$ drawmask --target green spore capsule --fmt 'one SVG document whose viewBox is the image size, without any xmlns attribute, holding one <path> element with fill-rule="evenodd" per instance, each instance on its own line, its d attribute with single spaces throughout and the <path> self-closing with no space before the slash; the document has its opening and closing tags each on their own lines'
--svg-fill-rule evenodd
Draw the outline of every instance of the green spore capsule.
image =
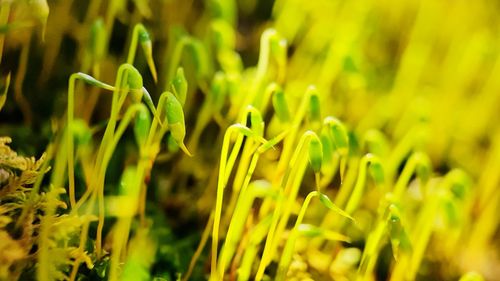
<svg viewBox="0 0 500 281">
<path fill-rule="evenodd" d="M 419 178 L 425 183 L 428 181 L 431 175 L 432 171 L 432 166 L 430 158 L 424 153 L 421 152 L 417 152 L 412 156 L 415 157 L 417 163 L 416 168 L 416 172 Z"/>
<path fill-rule="evenodd" d="M 186 99 L 188 89 L 188 85 L 185 76 L 183 67 L 179 67 L 171 83 L 172 89 L 175 95 L 181 104 L 183 106 L 184 106 Z"/>
<path fill-rule="evenodd" d="M 272 101 L 273 107 L 278 118 L 281 122 L 286 123 L 290 122 L 290 114 L 287 102 L 286 101 L 285 95 L 283 90 L 279 87 L 277 87 L 272 97 Z"/>
<path fill-rule="evenodd" d="M 151 125 L 151 116 L 148 110 L 145 106 L 141 104 L 140 108 L 136 114 L 135 116 L 134 125 L 134 132 L 135 138 L 139 147 L 141 147 L 145 145 L 149 132 Z"/>
<path fill-rule="evenodd" d="M 461 200 L 465 199 L 470 190 L 470 189 L 472 185 L 472 180 L 468 174 L 462 170 L 460 169 L 454 169 L 448 173 L 446 177 L 450 182 L 451 180 L 450 189 L 451 193 L 453 194 L 455 198 Z"/>
<path fill-rule="evenodd" d="M 317 91 L 314 90 L 311 94 L 309 102 L 309 116 L 311 121 L 314 122 L 320 122 L 321 120 L 320 102 L 319 97 Z"/>
<path fill-rule="evenodd" d="M 316 173 L 320 173 L 323 159 L 323 152 L 322 145 L 320 140 L 317 136 L 312 138 L 309 144 L 309 161 L 314 172 Z"/>
<path fill-rule="evenodd" d="M 389 207 L 389 214 L 387 219 L 389 235 L 393 252 L 393 256 L 397 261 L 399 254 L 400 249 L 405 253 L 409 253 L 412 249 L 409 238 L 405 230 L 401 221 L 401 217 L 398 208 L 392 203 Z"/>
<path fill-rule="evenodd" d="M 179 146 L 186 154 L 191 155 L 187 148 L 184 144 L 184 140 L 186 133 L 184 115 L 181 103 L 177 99 L 172 93 L 168 92 L 167 95 L 165 110 L 167 122 L 172 136 Z"/>
<path fill-rule="evenodd" d="M 460 218 L 457 201 L 455 197 L 450 193 L 449 193 L 444 196 L 444 197 L 442 201 L 442 206 L 445 212 L 444 212 L 448 225 L 453 228 L 458 226 L 460 222 Z"/>
<path fill-rule="evenodd" d="M 127 84 L 132 91 L 140 93 L 142 97 L 143 79 L 140 73 L 136 68 L 131 65 L 127 69 L 126 73 L 127 77 Z"/>
<path fill-rule="evenodd" d="M 139 24 L 135 27 L 138 28 L 138 39 L 141 46 L 144 52 L 148 66 L 150 69 L 152 75 L 155 82 L 157 81 L 157 73 L 156 68 L 154 64 L 153 58 L 152 41 L 149 34 L 146 29 L 142 24 Z"/>
<path fill-rule="evenodd" d="M 334 144 L 336 149 L 337 150 L 342 154 L 347 154 L 347 153 L 349 149 L 349 138 L 347 130 L 343 123 L 337 119 L 333 117 L 326 117 L 324 123 L 330 124 L 330 133 Z"/>
<path fill-rule="evenodd" d="M 257 136 L 262 137 L 264 133 L 264 122 L 261 113 L 256 109 L 252 106 L 248 106 L 247 111 L 249 113 L 250 119 L 250 126 Z"/>
</svg>

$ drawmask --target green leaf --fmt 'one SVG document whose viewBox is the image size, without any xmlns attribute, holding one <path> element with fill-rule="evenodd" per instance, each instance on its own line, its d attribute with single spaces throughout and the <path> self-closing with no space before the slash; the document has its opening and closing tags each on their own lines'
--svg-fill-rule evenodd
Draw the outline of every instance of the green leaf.
<svg viewBox="0 0 500 281">
<path fill-rule="evenodd" d="M 353 221 L 355 221 L 353 217 L 352 217 L 347 213 L 335 205 L 329 198 L 326 194 L 320 193 L 319 196 L 320 201 L 324 206 L 333 211 Z"/>
</svg>

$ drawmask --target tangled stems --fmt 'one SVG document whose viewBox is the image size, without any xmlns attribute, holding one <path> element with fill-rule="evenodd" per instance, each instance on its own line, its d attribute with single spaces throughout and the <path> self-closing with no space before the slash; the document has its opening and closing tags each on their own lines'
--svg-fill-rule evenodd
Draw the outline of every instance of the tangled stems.
<svg viewBox="0 0 500 281">
<path fill-rule="evenodd" d="M 281 183 L 280 196 L 283 196 L 284 200 L 278 201 L 275 207 L 269 232 L 267 237 L 258 271 L 257 270 L 256 280 L 261 280 L 263 276 L 265 269 L 270 262 L 273 256 L 279 241 L 286 226 L 301 183 L 308 163 L 314 162 L 318 160 L 311 161 L 310 144 L 313 139 L 317 142 L 320 143 L 319 137 L 312 131 L 307 131 L 302 136 L 290 162 L 290 165 L 285 174 Z M 304 149 L 308 148 L 308 153 L 305 153 Z"/>
<path fill-rule="evenodd" d="M 226 171 L 226 165 L 228 161 L 228 153 L 231 136 L 232 133 L 237 133 L 242 134 L 248 137 L 256 138 L 263 143 L 267 141 L 248 128 L 240 124 L 234 124 L 227 129 L 224 136 L 221 154 L 218 180 L 217 187 L 217 194 L 212 235 L 212 244 L 211 267 L 211 273 L 210 280 L 219 280 L 223 276 L 216 270 L 217 264 L 217 256 L 219 233 L 221 212 L 222 210 L 223 193 L 227 183 L 227 176 L 230 171 Z"/>
<path fill-rule="evenodd" d="M 250 184 L 247 189 L 241 191 L 230 223 L 228 229 L 224 245 L 222 249 L 218 267 L 220 276 L 223 276 L 227 264 L 232 258 L 236 249 L 236 247 L 242 235 L 244 226 L 255 198 L 260 197 L 266 197 L 272 195 L 272 190 L 270 184 L 264 181 L 257 181 Z"/>
<path fill-rule="evenodd" d="M 258 162 L 260 156 L 266 151 L 274 146 L 284 138 L 286 134 L 286 132 L 271 139 L 265 143 L 260 145 L 253 154 L 249 152 L 248 154 L 253 156 L 246 170 L 246 173 L 241 186 L 241 189 L 235 185 L 233 187 L 233 192 L 234 204 L 231 202 L 228 208 L 227 213 L 232 215 L 224 245 L 219 263 L 219 272 L 223 274 L 228 261 L 232 258 L 237 243 L 241 235 L 242 229 L 253 201 L 255 197 L 262 197 L 275 199 L 276 195 L 267 182 L 258 181 L 250 184 L 250 181 Z M 239 195 L 236 202 L 236 197 L 239 192 Z M 240 163 L 239 169 L 242 167 Z"/>
<path fill-rule="evenodd" d="M 93 178 L 87 191 L 82 197 L 77 204 L 74 205 L 73 211 L 76 212 L 81 205 L 91 193 L 91 200 L 88 208 L 92 208 L 94 202 L 97 196 L 98 202 L 99 216 L 96 240 L 96 251 L 99 257 L 102 253 L 101 247 L 102 243 L 102 232 L 104 221 L 104 180 L 107 166 L 111 157 L 114 147 L 113 143 L 119 142 L 115 137 L 115 131 L 119 113 L 129 90 L 136 91 L 142 91 L 142 78 L 137 70 L 128 64 L 123 64 L 118 71 L 116 85 L 113 90 L 111 113 L 96 159 L 94 170 L 97 176 Z M 68 95 L 68 126 L 72 126 L 73 122 L 74 84 L 74 79 L 82 75 L 77 75 L 70 78 L 70 87 Z M 73 168 L 73 143 L 72 138 L 68 138 L 68 170 L 71 171 Z M 70 185 L 74 192 L 74 177 L 73 173 L 69 172 L 70 180 L 73 178 L 73 186 Z M 118 131 L 125 130 L 125 126 L 120 126 Z M 124 85 L 126 90 L 122 91 Z"/>
</svg>

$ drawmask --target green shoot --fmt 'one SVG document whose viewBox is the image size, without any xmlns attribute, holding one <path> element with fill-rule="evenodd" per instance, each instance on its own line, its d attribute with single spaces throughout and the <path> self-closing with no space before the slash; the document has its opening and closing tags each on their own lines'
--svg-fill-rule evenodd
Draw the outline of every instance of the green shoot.
<svg viewBox="0 0 500 281">
<path fill-rule="evenodd" d="M 219 171 L 219 174 L 217 186 L 217 194 L 214 218 L 214 224 L 212 234 L 211 276 L 210 280 L 219 280 L 221 277 L 216 269 L 219 234 L 221 212 L 222 212 L 223 195 L 227 182 L 227 177 L 228 171 L 226 171 L 226 164 L 228 160 L 228 153 L 231 136 L 234 132 L 249 137 L 255 138 L 264 143 L 267 141 L 258 136 L 255 132 L 240 124 L 233 124 L 226 131 L 223 142 Z"/>
</svg>

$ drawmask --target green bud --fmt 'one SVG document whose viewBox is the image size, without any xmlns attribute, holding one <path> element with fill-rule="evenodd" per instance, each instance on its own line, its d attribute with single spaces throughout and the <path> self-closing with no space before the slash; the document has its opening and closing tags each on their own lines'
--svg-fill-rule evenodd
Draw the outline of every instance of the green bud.
<svg viewBox="0 0 500 281">
<path fill-rule="evenodd" d="M 131 65 L 128 65 L 131 67 L 127 68 L 126 74 L 127 80 L 127 84 L 130 88 L 130 89 L 134 91 L 141 92 L 142 94 L 143 83 L 143 79 L 140 73 L 136 68 Z"/>
<path fill-rule="evenodd" d="M 184 115 L 182 106 L 175 96 L 170 92 L 168 92 L 167 95 L 165 108 L 165 112 L 168 124 L 171 125 L 179 123 L 184 123 Z"/>
<path fill-rule="evenodd" d="M 349 137 L 348 132 L 346 128 L 343 123 L 336 118 L 328 116 L 324 120 L 324 124 L 330 128 L 330 135 L 332 139 L 335 149 L 342 155 L 347 155 L 349 148 Z"/>
<path fill-rule="evenodd" d="M 311 165 L 314 172 L 316 173 L 320 173 L 323 159 L 323 151 L 320 139 L 315 135 L 313 136 L 316 136 L 312 138 L 309 144 L 309 161 Z"/>
<path fill-rule="evenodd" d="M 256 109 L 252 106 L 248 106 L 247 109 L 248 114 L 249 112 L 250 118 L 250 126 L 255 133 L 260 137 L 262 137 L 264 133 L 264 122 L 261 113 Z"/>
<path fill-rule="evenodd" d="M 406 253 L 410 252 L 412 248 L 409 238 L 402 224 L 401 219 L 398 208 L 393 204 L 389 205 L 388 227 L 389 235 L 391 242 L 394 257 L 397 261 L 399 255 L 399 251 L 401 250 Z"/>
<path fill-rule="evenodd" d="M 282 89 L 278 87 L 277 87 L 272 97 L 272 103 L 277 116 L 280 121 L 284 123 L 287 123 L 291 120 L 288 105 L 286 101 L 285 95 Z"/>
<path fill-rule="evenodd" d="M 148 66 L 149 67 L 154 80 L 155 81 L 157 81 L 157 74 L 155 65 L 154 65 L 152 45 L 152 41 L 149 34 L 146 29 L 142 24 L 137 24 L 135 28 L 139 29 L 138 30 L 138 36 L 139 42 L 144 52 Z"/>
<path fill-rule="evenodd" d="M 149 132 L 151 125 L 151 118 L 150 114 L 148 110 L 145 106 L 141 104 L 141 105 L 135 116 L 134 125 L 134 132 L 135 138 L 139 147 L 141 147 L 145 145 Z"/>
<path fill-rule="evenodd" d="M 184 105 L 186 100 L 187 93 L 188 87 L 187 81 L 184 74 L 184 69 L 180 66 L 177 70 L 176 74 L 173 79 L 171 83 L 172 89 L 175 95 L 181 104 L 182 105 Z"/>
<path fill-rule="evenodd" d="M 146 44 L 151 43 L 151 40 L 149 34 L 145 28 L 142 24 L 137 24 L 137 25 L 139 29 L 139 34 L 138 32 L 139 38 L 138 36 L 140 44 Z"/>
<path fill-rule="evenodd" d="M 165 109 L 165 114 L 167 121 L 172 138 L 176 141 L 179 146 L 186 154 L 191 155 L 187 149 L 184 144 L 184 140 L 186 133 L 184 115 L 182 106 L 173 94 L 167 91 L 167 95 Z"/>
<path fill-rule="evenodd" d="M 319 97 L 317 90 L 314 86 L 310 86 L 308 90 L 310 92 L 309 107 L 309 117 L 312 122 L 320 122 L 321 120 L 320 102 Z"/>
<path fill-rule="evenodd" d="M 448 193 L 447 196 L 444 197 L 442 201 L 442 206 L 445 212 L 444 211 L 446 219 L 446 220 L 449 226 L 454 227 L 458 226 L 460 220 L 459 219 L 459 212 L 457 203 L 455 199 L 452 195 L 452 194 Z"/>
<path fill-rule="evenodd" d="M 452 169 L 445 177 L 445 179 L 450 185 L 449 189 L 455 198 L 462 200 L 466 197 L 472 185 L 472 180 L 469 175 L 460 169 Z"/>
<path fill-rule="evenodd" d="M 429 180 L 432 172 L 432 166 L 430 158 L 424 153 L 421 152 L 417 152 L 412 155 L 412 157 L 415 157 L 415 161 L 417 161 L 416 170 L 417 176 L 425 183 Z"/>
<path fill-rule="evenodd" d="M 371 157 L 369 155 L 369 164 L 368 168 L 371 175 L 374 180 L 376 185 L 380 185 L 383 184 L 385 179 L 383 166 L 379 158 L 373 155 L 369 154 Z"/>
</svg>

